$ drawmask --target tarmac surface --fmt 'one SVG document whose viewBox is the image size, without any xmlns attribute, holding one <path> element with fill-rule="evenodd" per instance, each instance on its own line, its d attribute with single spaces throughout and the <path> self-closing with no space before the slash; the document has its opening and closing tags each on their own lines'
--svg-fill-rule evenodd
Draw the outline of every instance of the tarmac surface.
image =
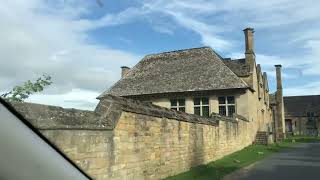
<svg viewBox="0 0 320 180">
<path fill-rule="evenodd" d="M 276 153 L 265 159 L 254 164 L 239 170 L 223 178 L 223 180 L 310 180 L 320 180 L 320 143 L 302 143 L 296 145 L 293 147 L 283 151 Z"/>
</svg>

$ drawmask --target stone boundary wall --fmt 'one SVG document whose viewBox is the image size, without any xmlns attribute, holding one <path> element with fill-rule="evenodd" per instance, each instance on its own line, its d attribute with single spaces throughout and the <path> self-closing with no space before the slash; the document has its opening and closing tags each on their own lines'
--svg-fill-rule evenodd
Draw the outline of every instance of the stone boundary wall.
<svg viewBox="0 0 320 180">
<path fill-rule="evenodd" d="M 102 129 L 100 130 L 107 129 L 112 130 L 113 128 L 109 125 L 103 121 L 101 121 L 101 115 L 93 111 L 82 110 L 74 109 L 66 109 L 61 107 L 46 105 L 31 103 L 11 103 L 11 105 L 29 121 L 35 127 L 40 130 L 69 129 L 80 129 L 95 130 Z"/>
<path fill-rule="evenodd" d="M 232 118 L 224 117 L 215 114 L 210 118 L 205 118 L 156 106 L 148 103 L 112 96 L 108 96 L 100 101 L 95 111 L 88 111 L 72 109 L 64 109 L 59 107 L 25 103 L 12 104 L 24 116 L 83 170 L 95 179 L 160 179 L 186 171 L 195 166 L 207 163 L 239 150 L 251 144 L 254 140 L 256 132 L 253 127 L 253 123 L 240 116 Z"/>
</svg>

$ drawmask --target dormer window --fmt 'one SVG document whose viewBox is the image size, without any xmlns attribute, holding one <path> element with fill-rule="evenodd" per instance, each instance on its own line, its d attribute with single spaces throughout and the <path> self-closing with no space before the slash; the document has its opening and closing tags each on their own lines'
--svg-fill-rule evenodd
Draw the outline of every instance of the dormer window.
<svg viewBox="0 0 320 180">
<path fill-rule="evenodd" d="M 171 109 L 178 111 L 186 112 L 185 111 L 185 99 L 172 99 L 170 100 L 171 104 Z"/>
</svg>

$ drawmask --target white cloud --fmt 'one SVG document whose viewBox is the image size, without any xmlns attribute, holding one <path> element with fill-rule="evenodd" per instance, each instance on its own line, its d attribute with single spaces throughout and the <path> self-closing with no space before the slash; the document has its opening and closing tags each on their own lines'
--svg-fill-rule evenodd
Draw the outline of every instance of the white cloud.
<svg viewBox="0 0 320 180">
<path fill-rule="evenodd" d="M 286 88 L 285 87 L 283 91 L 285 96 L 303 95 L 319 95 L 320 89 L 320 81 L 316 82 L 311 82 L 307 84 L 300 86 L 296 85 L 295 87 L 290 87 Z"/>
<path fill-rule="evenodd" d="M 154 30 L 158 32 L 163 33 L 170 35 L 174 34 L 175 26 L 181 26 L 194 32 L 200 35 L 202 44 L 204 45 L 208 45 L 218 50 L 226 50 L 231 48 L 232 44 L 231 40 L 225 40 L 219 33 L 226 31 L 217 25 L 214 25 L 206 22 L 201 16 L 193 16 L 193 14 L 199 15 L 204 12 L 209 12 L 209 5 L 214 9 L 214 4 L 205 1 L 201 2 L 197 1 L 188 1 L 184 2 L 178 1 L 168 1 L 157 0 L 153 1 L 143 1 L 139 7 L 130 7 L 120 12 L 113 14 L 107 14 L 101 18 L 94 20 L 82 20 L 77 22 L 87 29 L 94 28 L 111 26 L 115 26 L 119 25 L 124 24 L 142 19 L 152 24 Z M 168 17 L 176 24 L 168 23 L 169 20 Z M 205 4 L 208 5 L 205 8 Z M 199 9 L 199 14 L 197 12 Z"/>
<path fill-rule="evenodd" d="M 320 40 L 308 40 L 305 45 L 306 46 L 304 47 L 309 49 L 308 54 L 307 54 L 303 57 L 301 57 L 300 61 L 305 62 L 308 64 L 308 67 L 304 69 L 304 74 L 309 75 L 320 75 L 320 58 L 319 60 L 320 54 Z"/>
<path fill-rule="evenodd" d="M 237 42 L 229 37 L 230 33 L 242 29 L 247 26 L 252 26 L 258 31 L 263 31 L 274 40 L 270 46 L 271 52 L 257 52 L 257 63 L 262 64 L 264 71 L 266 71 L 272 76 L 274 76 L 274 64 L 283 64 L 283 75 L 284 79 L 302 79 L 320 75 L 320 62 L 318 58 L 320 57 L 320 37 L 318 31 L 320 24 L 318 20 L 320 17 L 318 10 L 320 6 L 320 1 L 308 0 L 303 1 L 281 0 L 258 1 L 248 0 L 228 0 L 224 1 L 194 0 L 179 1 L 177 0 L 146 0 L 142 2 L 140 7 L 131 8 L 118 14 L 116 19 L 120 20 L 125 23 L 143 17 L 149 19 L 153 19 L 154 26 L 157 26 L 154 22 L 161 21 L 160 15 L 171 18 L 173 22 L 180 26 L 197 33 L 201 38 L 202 44 L 208 45 L 221 52 L 229 52 L 235 51 L 234 47 Z M 281 55 L 272 53 L 272 49 L 281 48 L 291 47 L 291 52 L 283 52 Z M 170 28 L 170 22 L 168 25 L 164 24 L 163 29 L 170 29 L 169 34 L 174 34 L 175 29 Z M 125 14 L 129 15 L 131 19 L 125 18 Z M 167 31 L 162 32 L 167 33 Z"/>
<path fill-rule="evenodd" d="M 95 98 L 100 94 L 98 92 L 79 89 L 71 89 L 71 90 L 65 93 L 61 94 L 48 94 L 50 95 L 36 94 L 32 95 L 25 101 L 35 103 L 51 105 L 58 105 L 62 106 L 66 108 L 75 108 L 87 110 L 94 110 L 98 102 L 99 101 Z"/>
<path fill-rule="evenodd" d="M 215 4 L 211 3 L 207 1 L 169 1 L 158 1 L 148 1 L 144 3 L 144 8 L 151 12 L 162 13 L 169 16 L 179 25 L 196 33 L 200 35 L 202 44 L 210 46 L 217 50 L 221 51 L 230 49 L 232 47 L 232 43 L 230 39 L 228 40 L 224 37 L 218 34 L 225 30 L 218 25 L 207 22 L 202 16 L 204 12 L 206 14 L 210 12 L 213 13 L 216 8 Z M 208 10 L 211 9 L 211 11 Z"/>
<path fill-rule="evenodd" d="M 221 36 L 217 35 L 218 29 L 218 28 L 214 26 L 193 18 L 185 14 L 179 13 L 177 13 L 172 10 L 167 10 L 167 13 L 173 16 L 176 21 L 181 25 L 187 28 L 192 30 L 197 33 L 201 36 L 202 42 L 204 45 L 208 45 L 218 50 L 223 50 L 230 49 L 232 45 L 230 41 L 224 40 Z"/>
<path fill-rule="evenodd" d="M 89 27 L 79 23 L 81 20 L 80 16 L 89 12 L 90 5 L 84 1 L 68 1 L 62 0 L 49 4 L 45 1 L 35 0 L 26 1 L 7 1 L 0 4 L 0 21 L 1 27 L 0 40 L 0 91 L 7 91 L 16 85 L 20 84 L 27 80 L 33 80 L 45 73 L 52 76 L 53 83 L 50 88 L 46 89 L 44 92 L 47 96 L 37 95 L 30 100 L 37 100 L 44 99 L 57 104 L 63 106 L 71 104 L 65 101 L 76 95 L 83 96 L 78 98 L 82 101 L 92 105 L 91 99 L 82 99 L 82 97 L 95 98 L 92 94 L 98 94 L 102 92 L 120 77 L 120 65 L 133 65 L 141 57 L 131 53 L 115 49 L 94 45 L 89 43 L 86 31 Z M 80 93 L 76 94 L 75 89 L 79 89 Z M 63 98 L 59 100 L 54 99 L 59 97 Z"/>
<path fill-rule="evenodd" d="M 181 1 L 177 0 L 149 0 L 139 1 L 136 6 L 128 7 L 124 10 L 113 14 L 109 13 L 95 19 L 86 19 L 84 15 L 90 14 L 95 1 L 79 0 L 59 0 L 51 1 L 37 0 L 19 1 L 7 1 L 0 4 L 0 21 L 1 27 L 0 40 L 0 91 L 5 91 L 18 84 L 29 79 L 35 79 L 43 73 L 49 73 L 53 78 L 54 84 L 44 92 L 51 95 L 71 96 L 77 88 L 83 95 L 87 93 L 93 96 L 92 92 L 101 92 L 119 78 L 121 65 L 134 65 L 141 56 L 134 54 L 89 43 L 87 31 L 103 27 L 115 26 L 134 22 L 138 20 L 143 20 L 151 25 L 155 31 L 174 36 L 181 27 L 199 35 L 201 43 L 212 47 L 220 52 L 238 52 L 234 48 L 238 42 L 235 37 L 229 36 L 232 32 L 236 32 L 248 25 L 253 26 L 259 31 L 266 31 L 270 37 L 282 37 L 272 43 L 280 46 L 294 46 L 298 47 L 297 51 L 278 55 L 271 52 L 257 52 L 257 63 L 262 64 L 264 70 L 273 76 L 274 64 L 282 64 L 284 68 L 283 76 L 286 79 L 320 75 L 320 37 L 318 31 L 320 24 L 317 20 L 320 16 L 318 12 L 320 5 L 318 1 L 308 0 L 303 1 L 281 0 L 258 1 L 246 0 L 228 0 L 224 1 L 190 0 Z M 231 53 L 230 57 L 243 57 L 243 53 Z M 55 103 L 61 105 L 67 104 L 63 101 Z M 132 43 L 124 39 L 118 39 L 123 42 Z M 294 92 L 293 88 L 288 92 Z"/>
</svg>

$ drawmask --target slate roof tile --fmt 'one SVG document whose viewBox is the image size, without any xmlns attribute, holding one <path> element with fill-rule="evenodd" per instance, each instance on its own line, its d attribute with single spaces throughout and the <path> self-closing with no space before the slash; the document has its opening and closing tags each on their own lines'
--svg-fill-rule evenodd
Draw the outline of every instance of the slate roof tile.
<svg viewBox="0 0 320 180">
<path fill-rule="evenodd" d="M 237 59 L 231 60 L 231 58 L 225 58 L 223 62 L 238 76 L 241 77 L 249 76 L 250 74 L 250 67 L 245 63 L 245 59 L 244 58 L 242 59 Z"/>
<path fill-rule="evenodd" d="M 284 104 L 285 112 L 286 116 L 306 116 L 308 112 L 314 112 L 318 117 L 320 114 L 320 95 L 309 95 L 305 96 L 285 96 L 284 99 Z"/>
<path fill-rule="evenodd" d="M 225 65 L 224 60 L 218 54 L 208 47 L 203 47 L 199 48 L 194 48 L 149 55 L 145 56 L 139 63 L 130 70 L 126 76 L 121 79 L 108 90 L 101 94 L 98 98 L 101 98 L 106 95 L 109 94 L 117 96 L 128 96 L 148 94 L 153 94 L 175 92 L 182 92 L 199 91 L 212 90 L 227 89 L 248 88 L 248 86 L 241 78 L 237 76 L 237 73 L 243 74 L 245 73 L 238 71 L 234 72 L 231 70 L 233 67 Z"/>
</svg>

